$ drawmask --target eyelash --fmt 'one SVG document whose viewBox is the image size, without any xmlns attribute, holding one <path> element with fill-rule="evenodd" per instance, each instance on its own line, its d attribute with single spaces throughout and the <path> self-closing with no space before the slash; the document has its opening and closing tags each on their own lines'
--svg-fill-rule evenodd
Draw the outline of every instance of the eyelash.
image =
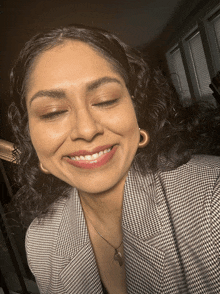
<svg viewBox="0 0 220 294">
<path fill-rule="evenodd" d="M 114 104 L 119 100 L 117 99 L 113 99 L 115 100 L 110 100 L 98 103 L 93 105 L 93 106 L 97 106 L 104 107 L 110 106 Z"/>
<path fill-rule="evenodd" d="M 66 112 L 68 111 L 66 110 L 61 111 L 53 112 L 43 115 L 42 114 L 40 118 L 43 119 L 48 120 L 53 119 L 57 117 Z M 110 106 L 114 104 L 119 100 L 117 99 L 113 99 L 115 100 L 111 100 L 98 103 L 93 105 L 93 106 L 106 107 Z"/>
<path fill-rule="evenodd" d="M 41 116 L 42 119 L 52 119 L 59 116 L 60 115 L 66 112 L 68 110 L 64 110 L 62 111 L 52 112 Z"/>
</svg>

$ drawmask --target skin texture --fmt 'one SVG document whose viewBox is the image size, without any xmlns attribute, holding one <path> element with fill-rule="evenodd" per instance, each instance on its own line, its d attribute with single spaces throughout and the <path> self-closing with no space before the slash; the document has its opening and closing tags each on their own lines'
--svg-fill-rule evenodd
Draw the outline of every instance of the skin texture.
<svg viewBox="0 0 220 294">
<path fill-rule="evenodd" d="M 126 176 L 136 152 L 140 138 L 138 126 L 132 102 L 124 81 L 109 62 L 87 44 L 79 41 L 67 41 L 67 42 L 43 53 L 36 60 L 29 79 L 26 103 L 28 111 L 31 140 L 39 158 L 44 167 L 55 176 L 86 193 L 103 193 L 125 181 Z M 74 166 L 67 162 L 67 156 L 72 153 L 81 150 L 91 151 L 95 148 L 104 145 L 114 145 L 117 149 L 112 159 L 102 166 L 94 169 L 85 169 Z M 93 83 L 106 77 L 116 80 L 106 81 L 99 85 Z M 40 93 L 38 91 L 49 91 L 54 94 Z M 47 116 L 52 112 L 54 116 Z"/>
</svg>

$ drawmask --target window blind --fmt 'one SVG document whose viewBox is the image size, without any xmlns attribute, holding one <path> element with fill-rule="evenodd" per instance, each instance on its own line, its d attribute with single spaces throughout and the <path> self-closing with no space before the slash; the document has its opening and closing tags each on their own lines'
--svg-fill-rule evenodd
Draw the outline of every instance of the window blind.
<svg viewBox="0 0 220 294">
<path fill-rule="evenodd" d="M 214 28 L 217 41 L 219 53 L 220 51 L 220 14 L 218 17 L 214 19 L 213 24 Z"/>
<path fill-rule="evenodd" d="M 171 57 L 172 67 L 174 71 L 175 72 L 171 75 L 174 83 L 177 89 L 176 89 L 179 94 L 180 94 L 182 102 L 184 105 L 188 105 L 191 101 L 191 98 L 188 84 L 184 67 L 180 50 L 179 48 L 177 49 L 171 53 Z"/>
<path fill-rule="evenodd" d="M 189 46 L 192 60 L 194 71 L 196 78 L 201 99 L 211 95 L 212 93 L 211 88 L 210 90 L 209 85 L 211 81 L 210 77 L 206 60 L 204 51 L 200 34 L 199 32 L 196 32 L 188 41 Z"/>
</svg>

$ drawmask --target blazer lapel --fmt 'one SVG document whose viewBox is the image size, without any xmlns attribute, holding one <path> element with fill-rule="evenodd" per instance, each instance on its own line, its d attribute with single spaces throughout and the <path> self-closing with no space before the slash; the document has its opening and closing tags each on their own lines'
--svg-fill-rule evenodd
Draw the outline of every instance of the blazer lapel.
<svg viewBox="0 0 220 294">
<path fill-rule="evenodd" d="M 130 170 L 126 181 L 124 195 L 122 223 L 124 235 L 124 246 L 125 260 L 126 274 L 128 293 L 134 294 L 143 293 L 160 293 L 163 280 L 163 272 L 165 253 L 154 246 L 151 241 L 160 238 L 161 234 L 161 225 L 156 201 L 155 188 L 155 183 L 153 175 L 149 174 L 143 177 L 139 171 L 133 171 L 136 169 L 135 164 Z"/>
<path fill-rule="evenodd" d="M 135 165 L 129 172 L 125 186 L 123 207 L 122 224 L 124 236 L 124 246 L 127 288 L 129 294 L 150 293 L 160 293 L 163 280 L 163 270 L 165 253 L 161 251 L 151 244 L 151 241 L 157 239 L 161 234 L 161 225 L 156 203 L 154 178 L 152 174 L 142 177 L 139 171 L 134 171 Z M 85 220 L 77 190 L 73 188 L 73 193 L 67 201 L 62 214 L 62 219 L 60 226 L 56 251 L 57 255 L 64 258 L 66 262 L 59 275 L 66 293 L 72 293 L 74 288 L 75 293 L 90 293 L 99 294 L 103 293 L 99 274 L 95 258 Z"/>
<path fill-rule="evenodd" d="M 65 268 L 64 268 L 60 274 L 60 277 L 64 285 L 65 293 L 81 293 L 102 294 L 102 289 L 100 279 L 95 260 L 94 255 L 92 248 L 89 243 L 84 246 L 80 252 L 72 258 Z"/>
<path fill-rule="evenodd" d="M 96 264 L 95 258 L 85 220 L 77 190 L 75 188 L 69 200 L 67 200 L 65 208 L 64 208 L 62 220 L 60 226 L 58 239 L 56 252 L 58 256 L 63 256 L 67 262 L 65 266 L 61 271 L 59 275 L 64 287 L 66 293 L 73 293 L 73 288 L 75 293 L 92 293 L 97 294 L 102 293 L 102 288 L 98 270 Z"/>
</svg>

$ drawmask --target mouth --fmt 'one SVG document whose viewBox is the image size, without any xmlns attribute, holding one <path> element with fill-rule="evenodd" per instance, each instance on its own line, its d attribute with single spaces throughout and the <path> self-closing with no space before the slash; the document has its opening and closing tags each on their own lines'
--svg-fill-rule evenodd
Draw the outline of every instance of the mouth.
<svg viewBox="0 0 220 294">
<path fill-rule="evenodd" d="M 111 160 L 115 153 L 118 147 L 114 146 L 110 146 L 110 148 L 108 144 L 108 146 L 104 146 L 100 148 L 104 150 L 102 150 L 97 152 L 92 151 L 95 153 L 89 152 L 86 154 L 86 151 L 80 151 L 74 154 L 74 153 L 66 157 L 66 161 L 72 165 L 81 168 L 88 169 L 92 169 L 103 166 L 104 165 Z M 86 155 L 82 155 L 83 154 L 85 154 Z"/>
</svg>

